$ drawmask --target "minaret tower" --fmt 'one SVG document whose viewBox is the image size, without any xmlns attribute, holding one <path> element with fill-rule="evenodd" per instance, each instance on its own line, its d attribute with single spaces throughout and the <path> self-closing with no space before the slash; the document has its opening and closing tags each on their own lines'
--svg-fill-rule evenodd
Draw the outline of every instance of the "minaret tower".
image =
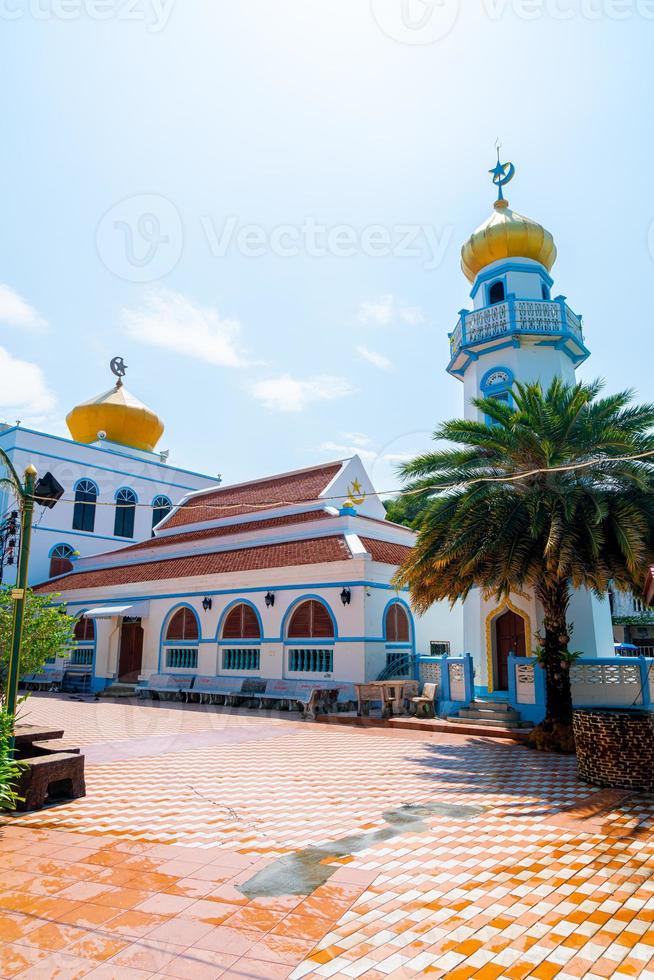
<svg viewBox="0 0 654 980">
<path fill-rule="evenodd" d="M 556 376 L 571 384 L 575 381 L 575 368 L 590 356 L 583 339 L 581 317 L 573 312 L 562 295 L 552 295 L 553 280 L 549 274 L 558 255 L 552 234 L 539 223 L 512 210 L 502 191 L 515 174 L 513 163 L 500 163 L 499 150 L 497 164 L 490 172 L 498 194 L 491 216 L 466 240 L 461 253 L 462 270 L 472 285 L 473 310 L 461 310 L 455 330 L 450 334 L 450 359 L 447 371 L 464 382 L 465 418 L 478 419 L 480 414 L 472 402 L 477 397 L 496 397 L 511 403 L 513 381 L 530 382 L 539 381 L 545 390 Z M 474 655 L 476 694 L 500 696 L 508 689 L 508 652 L 527 657 L 534 651 L 536 632 L 542 624 L 542 611 L 534 596 L 521 591 L 500 602 L 485 598 L 475 589 L 464 602 L 464 647 Z M 572 649 L 582 649 L 586 656 L 610 655 L 613 649 L 609 601 L 602 601 L 585 591 L 577 591 L 572 598 L 568 619 L 573 623 Z"/>
<path fill-rule="evenodd" d="M 498 163 L 490 172 L 499 193 L 491 215 L 462 246 L 461 263 L 464 274 L 472 284 L 471 297 L 475 308 L 460 311 L 458 324 L 450 335 L 450 360 L 447 371 L 464 382 L 465 416 L 472 419 L 478 414 L 471 402 L 475 397 L 492 396 L 509 400 L 512 381 L 540 381 L 545 389 L 556 375 L 568 382 L 574 382 L 575 370 L 590 354 L 583 342 L 581 318 L 570 309 L 563 295 L 552 296 L 553 281 L 550 274 L 557 252 L 553 237 L 541 224 L 510 209 L 502 189 L 515 175 L 513 163 L 500 163 L 498 149 Z"/>
</svg>

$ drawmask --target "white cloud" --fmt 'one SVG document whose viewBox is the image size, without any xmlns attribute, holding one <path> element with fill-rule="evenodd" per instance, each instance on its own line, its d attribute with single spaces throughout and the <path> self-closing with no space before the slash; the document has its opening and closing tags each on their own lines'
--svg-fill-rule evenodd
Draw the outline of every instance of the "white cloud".
<svg viewBox="0 0 654 980">
<path fill-rule="evenodd" d="M 312 402 L 327 401 L 345 397 L 353 393 L 354 389 L 345 379 L 339 377 L 323 375 L 304 380 L 295 379 L 288 374 L 254 383 L 251 388 L 253 396 L 267 408 L 283 412 L 299 412 Z"/>
<path fill-rule="evenodd" d="M 357 353 L 364 359 L 379 369 L 387 371 L 392 368 L 392 361 L 388 358 L 380 353 L 371 350 L 362 344 L 356 347 Z"/>
<path fill-rule="evenodd" d="M 343 433 L 342 438 L 356 446 L 363 447 L 370 445 L 373 441 L 366 435 L 359 432 L 350 432 L 348 433 Z"/>
<path fill-rule="evenodd" d="M 376 459 L 378 455 L 376 451 L 362 448 L 360 445 L 353 445 L 343 444 L 331 441 L 322 442 L 318 447 L 321 453 L 327 453 L 333 458 L 348 458 L 357 454 L 364 463 L 371 463 Z"/>
<path fill-rule="evenodd" d="M 237 320 L 222 318 L 216 309 L 198 305 L 182 294 L 169 289 L 160 288 L 148 292 L 144 306 L 140 309 L 122 309 L 122 322 L 127 335 L 133 339 L 149 345 L 163 348 L 222 367 L 244 367 L 250 364 L 237 344 L 242 325 Z"/>
<path fill-rule="evenodd" d="M 48 388 L 41 368 L 36 364 L 15 358 L 4 348 L 0 347 L 0 411 L 3 421 L 13 424 L 18 418 L 25 424 L 38 425 L 45 421 L 49 413 L 55 408 L 56 402 L 55 396 Z"/>
<path fill-rule="evenodd" d="M 357 315 L 358 321 L 365 324 L 385 326 L 398 321 L 411 325 L 417 325 L 426 321 L 424 315 L 418 307 L 408 305 L 403 301 L 396 299 L 392 293 L 382 295 L 377 301 L 365 301 L 360 304 Z"/>
<path fill-rule="evenodd" d="M 27 303 L 19 294 L 8 285 L 0 283 L 0 321 L 11 326 L 21 327 L 27 330 L 39 332 L 47 328 L 47 323 L 34 308 Z"/>
</svg>

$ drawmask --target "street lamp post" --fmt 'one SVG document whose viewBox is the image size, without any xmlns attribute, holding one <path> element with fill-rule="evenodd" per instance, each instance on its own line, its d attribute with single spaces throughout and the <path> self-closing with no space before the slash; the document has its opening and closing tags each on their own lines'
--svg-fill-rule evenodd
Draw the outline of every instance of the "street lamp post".
<svg viewBox="0 0 654 980">
<path fill-rule="evenodd" d="M 24 486 L 19 484 L 22 501 L 20 546 L 16 587 L 11 591 L 14 602 L 14 610 L 11 647 L 9 661 L 5 707 L 9 716 L 15 720 L 18 685 L 20 673 L 20 655 L 28 576 L 28 570 L 34 500 L 34 490 L 37 471 L 31 463 L 26 469 Z"/>
</svg>

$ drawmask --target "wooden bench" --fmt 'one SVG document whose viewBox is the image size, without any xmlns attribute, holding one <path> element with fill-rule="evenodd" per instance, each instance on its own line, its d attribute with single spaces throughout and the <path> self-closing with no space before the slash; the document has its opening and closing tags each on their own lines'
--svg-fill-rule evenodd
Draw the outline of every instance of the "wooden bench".
<svg viewBox="0 0 654 980">
<path fill-rule="evenodd" d="M 21 799 L 18 803 L 16 809 L 21 812 L 39 809 L 47 803 L 61 800 L 85 797 L 84 756 L 80 754 L 68 753 L 49 753 L 41 756 L 33 757 L 26 760 L 17 785 L 17 793 Z"/>
<path fill-rule="evenodd" d="M 152 699 L 159 699 L 167 696 L 173 698 L 180 699 L 185 688 L 190 688 L 194 678 L 190 675 L 168 674 L 162 673 L 152 675 L 144 682 L 139 684 L 136 689 L 136 696 L 139 698 L 149 695 Z"/>
</svg>

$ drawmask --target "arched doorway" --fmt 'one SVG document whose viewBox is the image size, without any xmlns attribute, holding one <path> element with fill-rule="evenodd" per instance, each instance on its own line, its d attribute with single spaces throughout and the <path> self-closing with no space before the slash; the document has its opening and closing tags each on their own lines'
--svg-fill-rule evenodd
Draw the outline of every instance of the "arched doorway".
<svg viewBox="0 0 654 980">
<path fill-rule="evenodd" d="M 522 657 L 526 656 L 526 642 L 525 619 L 512 610 L 508 609 L 494 620 L 495 642 L 495 679 L 494 690 L 508 691 L 508 656 L 510 652 Z"/>
</svg>

